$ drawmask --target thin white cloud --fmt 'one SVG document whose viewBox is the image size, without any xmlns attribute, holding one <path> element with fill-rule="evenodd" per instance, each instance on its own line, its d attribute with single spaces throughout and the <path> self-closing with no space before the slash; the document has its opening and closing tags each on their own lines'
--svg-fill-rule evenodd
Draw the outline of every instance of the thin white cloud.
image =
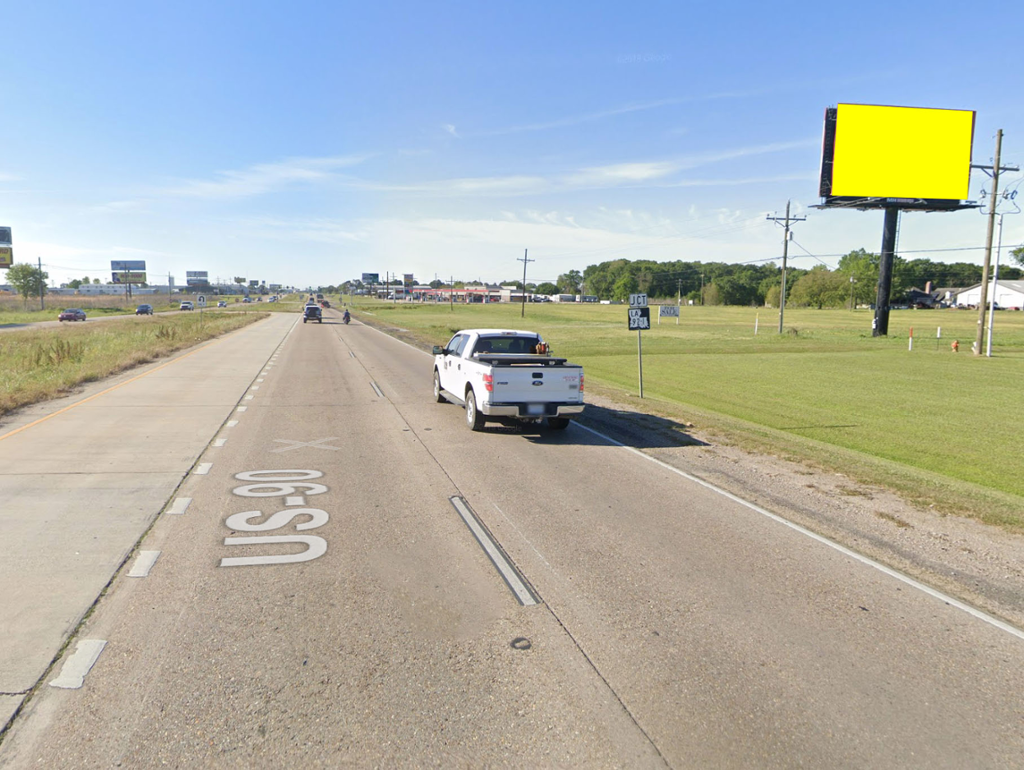
<svg viewBox="0 0 1024 770">
<path fill-rule="evenodd" d="M 8 182 L 21 181 L 22 177 L 17 175 L 8 173 L 0 172 L 0 183 Z"/>
<path fill-rule="evenodd" d="M 460 138 L 460 136 L 456 130 L 456 127 L 452 124 L 443 124 L 442 127 L 447 133 L 456 138 Z"/>
<path fill-rule="evenodd" d="M 254 165 L 242 170 L 220 171 L 210 180 L 186 180 L 177 185 L 165 188 L 159 192 L 165 195 L 211 199 L 223 199 L 256 196 L 298 184 L 320 182 L 336 178 L 336 170 L 357 165 L 367 159 L 366 155 L 314 158 L 292 158 L 279 162 Z"/>
</svg>

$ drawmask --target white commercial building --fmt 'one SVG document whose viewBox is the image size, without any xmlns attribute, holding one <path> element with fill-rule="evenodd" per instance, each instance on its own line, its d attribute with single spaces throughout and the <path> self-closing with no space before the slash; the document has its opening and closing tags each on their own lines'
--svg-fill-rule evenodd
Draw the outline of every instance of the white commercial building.
<svg viewBox="0 0 1024 770">
<path fill-rule="evenodd" d="M 991 301 L 993 294 L 993 284 L 995 284 L 995 292 L 994 296 L 997 307 L 1004 309 L 1024 309 L 1024 281 L 1017 280 L 1011 281 L 998 280 L 998 282 L 990 281 L 988 291 L 986 295 L 986 302 Z M 960 291 L 956 296 L 956 306 L 961 307 L 977 307 L 980 301 L 981 291 L 981 283 Z"/>
</svg>

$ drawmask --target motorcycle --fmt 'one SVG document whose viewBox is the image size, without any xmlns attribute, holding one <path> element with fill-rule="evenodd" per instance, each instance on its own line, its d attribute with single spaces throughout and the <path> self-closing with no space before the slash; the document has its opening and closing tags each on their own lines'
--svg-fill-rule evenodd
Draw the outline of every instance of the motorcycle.
<svg viewBox="0 0 1024 770">
<path fill-rule="evenodd" d="M 343 315 L 342 319 L 344 324 L 349 324 L 350 320 L 350 315 L 348 311 L 349 310 L 346 310 Z"/>
</svg>

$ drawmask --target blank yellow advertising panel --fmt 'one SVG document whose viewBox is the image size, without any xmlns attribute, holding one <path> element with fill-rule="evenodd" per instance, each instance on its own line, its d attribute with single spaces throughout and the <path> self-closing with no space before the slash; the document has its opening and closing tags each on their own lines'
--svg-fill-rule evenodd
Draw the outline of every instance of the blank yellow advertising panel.
<svg viewBox="0 0 1024 770">
<path fill-rule="evenodd" d="M 969 197 L 969 181 L 974 121 L 974 111 L 849 104 L 838 104 L 831 195 L 838 196 L 964 200 Z"/>
</svg>

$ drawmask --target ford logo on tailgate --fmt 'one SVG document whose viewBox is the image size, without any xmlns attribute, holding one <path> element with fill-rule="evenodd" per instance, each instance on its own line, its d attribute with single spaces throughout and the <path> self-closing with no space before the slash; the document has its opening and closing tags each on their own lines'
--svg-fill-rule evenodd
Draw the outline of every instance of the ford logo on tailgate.
<svg viewBox="0 0 1024 770">
<path fill-rule="evenodd" d="M 542 380 L 535 380 L 530 383 L 534 386 L 541 386 L 544 384 Z"/>
</svg>

